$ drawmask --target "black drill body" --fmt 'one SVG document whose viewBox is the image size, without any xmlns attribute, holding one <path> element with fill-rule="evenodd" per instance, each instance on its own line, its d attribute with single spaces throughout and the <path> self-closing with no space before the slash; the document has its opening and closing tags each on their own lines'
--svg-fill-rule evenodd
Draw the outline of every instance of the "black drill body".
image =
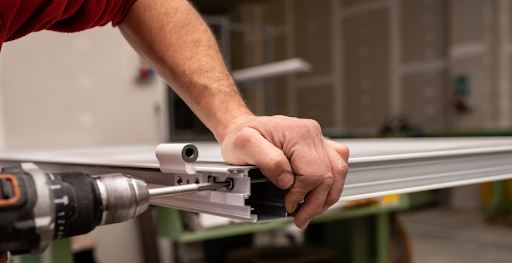
<svg viewBox="0 0 512 263">
<path fill-rule="evenodd" d="M 80 172 L 58 173 L 44 173 L 47 185 L 41 186 L 50 188 L 49 196 L 37 196 L 37 187 L 32 174 L 23 170 L 20 166 L 1 169 L 0 179 L 0 202 L 0 218 L 0 253 L 9 251 L 13 254 L 21 254 L 36 251 L 40 246 L 42 237 L 38 231 L 37 224 L 43 224 L 50 219 L 48 227 L 53 231 L 53 239 L 63 238 L 88 233 L 100 224 L 102 215 L 102 205 L 100 192 L 93 178 L 87 174 Z M 39 218 L 35 210 L 36 206 L 41 204 L 52 206 L 51 218 Z"/>
</svg>

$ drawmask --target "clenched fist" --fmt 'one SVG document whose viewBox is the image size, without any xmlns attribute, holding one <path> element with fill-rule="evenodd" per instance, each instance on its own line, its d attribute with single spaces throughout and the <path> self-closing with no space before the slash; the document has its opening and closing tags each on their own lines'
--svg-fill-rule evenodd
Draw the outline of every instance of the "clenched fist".
<svg viewBox="0 0 512 263">
<path fill-rule="evenodd" d="M 236 165 L 244 165 L 251 164 L 256 165 L 267 178 L 277 186 L 282 189 L 288 190 L 285 199 L 285 208 L 288 213 L 294 212 L 301 200 L 306 199 L 295 217 L 295 225 L 300 228 L 305 228 L 314 217 L 322 213 L 340 199 L 348 169 L 347 165 L 349 153 L 347 146 L 325 139 L 322 135 L 320 126 L 315 120 L 301 119 L 283 116 L 263 117 L 250 116 L 236 122 L 228 132 L 222 143 L 222 155 L 227 162 Z"/>
</svg>

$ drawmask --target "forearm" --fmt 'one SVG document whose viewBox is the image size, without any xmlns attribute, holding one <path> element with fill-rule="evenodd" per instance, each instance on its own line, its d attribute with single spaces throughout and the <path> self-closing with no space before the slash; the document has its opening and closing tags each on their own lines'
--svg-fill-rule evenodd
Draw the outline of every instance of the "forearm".
<svg viewBox="0 0 512 263">
<path fill-rule="evenodd" d="M 188 105 L 207 127 L 212 131 L 219 142 L 223 141 L 233 123 L 253 115 L 245 105 L 232 78 L 226 68 L 216 42 L 209 28 L 191 5 L 185 0 L 138 0 L 131 8 L 119 27 L 124 36 L 133 47 L 148 64 L 155 69 Z"/>
</svg>

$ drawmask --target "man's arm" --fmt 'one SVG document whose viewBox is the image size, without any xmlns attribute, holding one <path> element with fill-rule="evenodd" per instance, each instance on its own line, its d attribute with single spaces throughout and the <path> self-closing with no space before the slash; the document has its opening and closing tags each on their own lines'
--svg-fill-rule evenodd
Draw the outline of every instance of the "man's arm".
<svg viewBox="0 0 512 263">
<path fill-rule="evenodd" d="M 285 198 L 285 207 L 288 212 L 293 212 L 301 200 L 305 198 L 305 202 L 295 217 L 295 224 L 303 229 L 315 215 L 322 213 L 339 199 L 347 172 L 348 149 L 344 146 L 324 139 L 317 121 L 292 118 L 283 116 L 265 117 L 254 116 L 248 109 L 242 99 L 231 76 L 225 66 L 215 40 L 209 28 L 196 11 L 186 0 L 137 0 L 119 26 L 120 30 L 128 41 L 147 63 L 157 71 L 213 133 L 222 146 L 222 155 L 227 162 L 238 165 L 253 164 L 260 168 L 264 175 L 281 189 L 289 189 Z"/>
</svg>

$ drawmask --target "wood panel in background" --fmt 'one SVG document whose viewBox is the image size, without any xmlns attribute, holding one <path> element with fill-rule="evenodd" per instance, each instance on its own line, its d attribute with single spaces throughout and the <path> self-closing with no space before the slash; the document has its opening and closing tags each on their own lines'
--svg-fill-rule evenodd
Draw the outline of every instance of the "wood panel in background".
<svg viewBox="0 0 512 263">
<path fill-rule="evenodd" d="M 295 35 L 296 55 L 312 64 L 313 68 L 312 72 L 297 75 L 299 80 L 315 77 L 319 75 L 332 73 L 332 40 L 333 36 L 331 35 L 332 29 L 331 5 L 329 0 L 295 0 L 295 22 L 294 20 Z"/>
<path fill-rule="evenodd" d="M 344 48 L 343 52 L 344 64 L 344 89 L 346 98 L 344 108 L 346 124 L 348 130 L 356 131 L 377 132 L 389 109 L 390 70 L 389 67 L 390 51 L 389 42 L 390 35 L 389 28 L 389 14 L 388 9 L 383 8 L 378 9 L 347 17 L 342 21 Z"/>
<path fill-rule="evenodd" d="M 318 121 L 322 127 L 332 127 L 333 122 L 332 115 L 333 102 L 332 97 L 332 88 L 331 84 L 326 86 L 322 86 L 307 88 L 302 88 L 297 91 L 298 93 L 298 112 L 301 117 L 314 119 Z"/>
<path fill-rule="evenodd" d="M 403 63 L 417 62 L 420 61 L 440 59 L 446 59 L 447 51 L 447 32 L 448 28 L 447 17 L 447 8 L 448 2 L 444 0 L 412 1 L 407 0 L 401 0 L 401 48 L 401 55 Z"/>
<path fill-rule="evenodd" d="M 446 88 L 446 71 L 443 69 L 435 71 L 423 71 L 405 75 L 402 79 L 402 89 L 404 101 L 404 110 L 407 114 L 410 124 L 423 130 L 437 130 L 445 128 L 447 124 L 448 118 L 446 113 L 450 104 L 448 100 L 449 92 Z"/>
</svg>

